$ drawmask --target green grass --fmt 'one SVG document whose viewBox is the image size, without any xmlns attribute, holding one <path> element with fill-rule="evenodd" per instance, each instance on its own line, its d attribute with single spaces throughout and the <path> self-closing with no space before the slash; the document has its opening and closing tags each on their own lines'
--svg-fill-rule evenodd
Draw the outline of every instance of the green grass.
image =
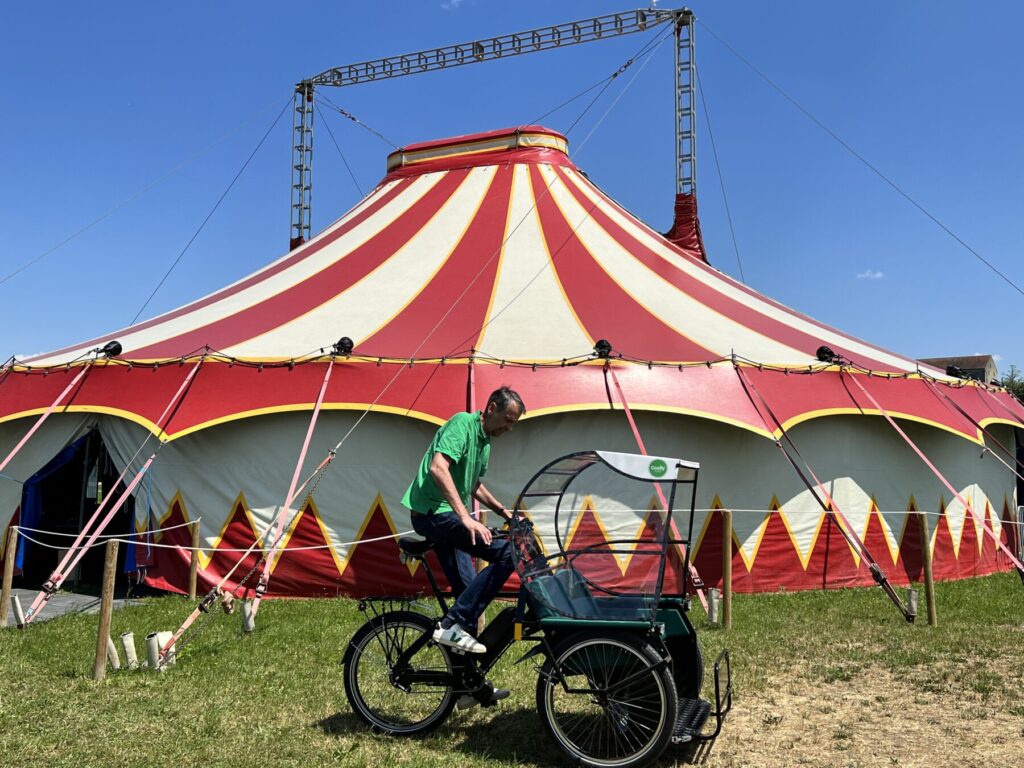
<svg viewBox="0 0 1024 768">
<path fill-rule="evenodd" d="M 541 732 L 534 705 L 536 674 L 531 664 L 512 665 L 518 655 L 514 647 L 491 676 L 514 695 L 495 710 L 457 713 L 432 737 L 407 740 L 378 737 L 362 729 L 345 702 L 339 663 L 349 637 L 364 620 L 353 601 L 340 600 L 273 601 L 262 604 L 254 635 L 242 635 L 240 615 L 212 614 L 179 652 L 177 665 L 164 673 L 113 671 L 102 684 L 91 681 L 97 619 L 93 616 L 70 616 L 32 626 L 29 631 L 0 630 L 0 766 L 245 766 L 256 764 L 310 766 L 462 766 L 563 765 L 560 755 Z M 797 670 L 795 687 L 824 692 L 875 668 L 891 671 L 922 691 L 971 696 L 979 705 L 1009 699 L 1022 712 L 1013 694 L 1021 685 L 1019 650 L 1024 639 L 1024 590 L 1015 574 L 938 585 L 939 626 L 907 625 L 878 589 L 867 589 L 734 597 L 732 631 L 706 627 L 700 608 L 693 611 L 710 664 L 722 647 L 731 648 L 737 712 L 750 700 L 771 700 L 776 673 Z M 192 607 L 182 598 L 164 596 L 114 613 L 112 635 L 132 630 L 142 658 L 146 633 L 176 627 Z M 770 729 L 785 723 L 784 708 L 760 725 Z M 850 733 L 837 726 L 832 741 L 842 747 Z M 886 690 L 878 690 L 878 706 L 887 706 Z"/>
</svg>

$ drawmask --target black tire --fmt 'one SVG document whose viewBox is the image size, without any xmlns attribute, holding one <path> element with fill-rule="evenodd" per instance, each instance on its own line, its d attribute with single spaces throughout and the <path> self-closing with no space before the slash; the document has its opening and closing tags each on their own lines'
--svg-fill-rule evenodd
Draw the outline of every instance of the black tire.
<svg viewBox="0 0 1024 768">
<path fill-rule="evenodd" d="M 414 685 L 408 691 L 393 682 L 391 673 L 398 656 L 424 633 L 433 631 L 435 622 L 420 614 L 408 611 L 396 611 L 381 615 L 364 624 L 351 639 L 343 660 L 345 693 L 354 713 L 376 731 L 392 735 L 411 735 L 429 732 L 443 723 L 453 709 L 456 699 L 451 685 Z M 429 642 L 409 662 L 416 670 L 431 670 L 452 673 L 453 665 L 447 648 Z"/>
<path fill-rule="evenodd" d="M 555 661 L 549 659 L 543 666 L 537 683 L 537 706 L 541 721 L 548 734 L 572 762 L 590 768 L 632 768 L 652 763 L 664 752 L 671 738 L 678 710 L 676 688 L 668 667 L 649 644 L 631 635 L 593 635 L 583 632 L 567 638 L 554 651 Z M 567 693 L 557 679 L 556 667 L 561 669 L 570 689 L 591 689 L 597 692 Z M 634 675 L 640 676 L 632 682 L 616 688 L 616 683 Z"/>
<path fill-rule="evenodd" d="M 674 677 L 678 695 L 685 699 L 699 699 L 703 687 L 705 672 L 705 662 L 704 653 L 699 640 L 696 636 L 687 636 L 685 641 L 677 644 L 668 643 L 667 645 L 673 659 Z"/>
</svg>

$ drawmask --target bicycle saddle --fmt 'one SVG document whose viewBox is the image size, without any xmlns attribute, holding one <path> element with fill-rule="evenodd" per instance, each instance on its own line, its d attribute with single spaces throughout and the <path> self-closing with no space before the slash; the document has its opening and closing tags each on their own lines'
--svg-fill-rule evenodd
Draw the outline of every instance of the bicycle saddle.
<svg viewBox="0 0 1024 768">
<path fill-rule="evenodd" d="M 424 539 L 403 536 L 398 539 L 399 548 L 408 555 L 418 556 L 423 555 L 435 546 L 434 542 Z"/>
</svg>

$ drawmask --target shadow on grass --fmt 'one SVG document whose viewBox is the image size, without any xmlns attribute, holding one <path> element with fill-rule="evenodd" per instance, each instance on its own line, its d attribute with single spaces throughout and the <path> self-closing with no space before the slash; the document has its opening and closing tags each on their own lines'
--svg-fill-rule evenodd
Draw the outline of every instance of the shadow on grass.
<svg viewBox="0 0 1024 768">
<path fill-rule="evenodd" d="M 314 723 L 314 727 L 319 728 L 325 735 L 333 735 L 357 733 L 370 733 L 371 730 L 368 725 L 353 714 L 349 712 L 339 712 Z"/>
<path fill-rule="evenodd" d="M 460 742 L 452 744 L 452 748 L 465 753 L 498 761 L 542 768 L 561 768 L 569 764 L 566 758 L 544 731 L 539 721 L 536 709 L 521 709 L 516 711 L 500 712 L 490 719 L 481 719 L 461 729 L 465 738 Z M 655 764 L 659 766 L 682 765 L 703 765 L 710 759 L 715 741 L 691 742 L 685 746 L 669 747 Z"/>
<path fill-rule="evenodd" d="M 490 718 L 481 718 L 460 729 L 464 736 L 462 740 L 452 745 L 454 749 L 465 753 L 498 761 L 542 767 L 562 767 L 567 764 L 562 754 L 543 731 L 535 709 L 519 709 L 512 711 L 500 711 Z"/>
</svg>

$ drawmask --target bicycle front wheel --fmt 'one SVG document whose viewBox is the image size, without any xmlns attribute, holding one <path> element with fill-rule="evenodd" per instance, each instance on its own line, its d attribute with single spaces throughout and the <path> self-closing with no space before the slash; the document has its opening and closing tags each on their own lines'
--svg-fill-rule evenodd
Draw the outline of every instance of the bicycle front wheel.
<svg viewBox="0 0 1024 768">
<path fill-rule="evenodd" d="M 424 615 L 409 611 L 396 611 L 384 614 L 364 624 L 350 641 L 343 660 L 345 692 L 354 713 L 376 731 L 394 735 L 410 735 L 428 732 L 441 724 L 453 709 L 456 700 L 452 686 L 453 671 L 451 657 L 444 647 L 427 642 L 403 664 L 400 659 L 410 646 L 434 630 L 434 623 Z"/>
<path fill-rule="evenodd" d="M 537 706 L 545 729 L 562 751 L 576 763 L 593 768 L 632 768 L 653 762 L 663 753 L 671 737 L 678 708 L 675 686 L 667 667 L 649 644 L 632 636 L 586 636 L 576 635 L 559 645 L 552 660 L 547 661 L 541 671 L 537 687 Z"/>
</svg>

